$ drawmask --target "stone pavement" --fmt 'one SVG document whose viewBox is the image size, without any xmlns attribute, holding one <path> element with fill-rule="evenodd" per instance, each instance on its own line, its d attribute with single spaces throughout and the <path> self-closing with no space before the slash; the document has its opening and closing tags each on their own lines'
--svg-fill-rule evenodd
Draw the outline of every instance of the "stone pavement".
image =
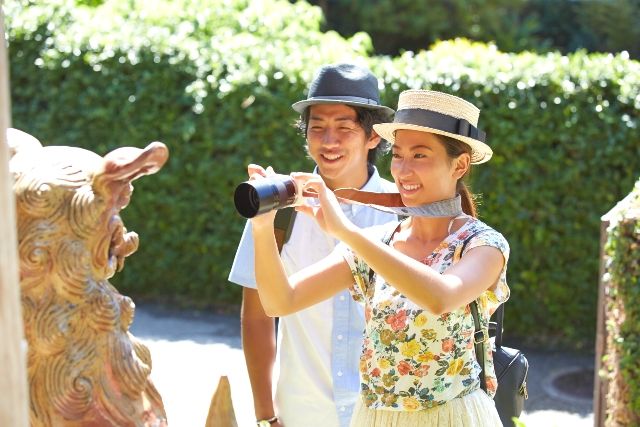
<svg viewBox="0 0 640 427">
<path fill-rule="evenodd" d="M 138 303 L 131 332 L 150 348 L 153 365 L 151 377 L 163 398 L 170 427 L 204 427 L 211 399 L 216 388 L 220 375 L 227 375 L 230 381 L 233 404 L 239 427 L 255 427 L 252 398 L 243 354 L 241 349 L 239 320 L 236 314 L 225 315 L 191 312 L 180 312 L 152 305 Z M 527 427 L 580 427 L 593 426 L 592 398 L 570 395 L 554 386 L 553 379 L 576 368 L 593 369 L 594 361 L 593 354 L 561 353 L 535 349 L 524 349 L 530 363 L 528 388 L 529 396 L 521 419 Z"/>
</svg>

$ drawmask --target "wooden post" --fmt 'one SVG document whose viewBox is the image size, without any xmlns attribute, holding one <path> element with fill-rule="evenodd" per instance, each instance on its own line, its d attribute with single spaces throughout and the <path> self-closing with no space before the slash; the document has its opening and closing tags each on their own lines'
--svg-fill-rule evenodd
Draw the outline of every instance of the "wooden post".
<svg viewBox="0 0 640 427">
<path fill-rule="evenodd" d="M 609 291 L 607 282 L 604 278 L 606 267 L 607 258 L 605 254 L 605 247 L 608 236 L 607 230 L 613 217 L 622 209 L 630 203 L 632 194 L 631 193 L 615 205 L 611 210 L 601 217 L 600 238 L 600 261 L 599 284 L 597 308 L 597 317 L 595 349 L 594 390 L 593 402 L 594 416 L 594 427 L 603 427 L 605 424 L 607 408 L 607 397 L 609 384 L 607 377 L 600 377 L 599 372 L 603 366 L 602 359 L 607 350 L 607 330 L 606 323 L 608 319 Z"/>
<path fill-rule="evenodd" d="M 24 337 L 19 288 L 15 202 L 12 189 L 13 185 L 8 168 L 9 154 L 6 139 L 6 130 L 10 125 L 10 104 L 8 66 L 3 15 L 0 1 L 0 391 L 3 395 L 0 399 L 0 426 L 28 427 L 28 401 L 25 350 L 23 349 Z"/>
<path fill-rule="evenodd" d="M 231 398 L 230 385 L 227 376 L 221 376 L 219 380 L 218 386 L 212 398 L 208 415 L 206 422 L 205 427 L 237 427 L 237 424 Z"/>
<path fill-rule="evenodd" d="M 602 367 L 602 358 L 606 351 L 607 333 L 605 322 L 607 318 L 607 307 L 608 303 L 607 298 L 606 284 L 603 278 L 605 271 L 605 252 L 604 250 L 607 239 L 607 228 L 609 227 L 612 211 L 610 211 L 601 218 L 600 237 L 600 260 L 599 283 L 597 307 L 597 318 L 595 348 L 594 391 L 593 401 L 594 417 L 594 427 L 603 427 L 606 416 L 606 399 L 608 382 L 606 378 L 601 378 L 599 374 Z"/>
</svg>

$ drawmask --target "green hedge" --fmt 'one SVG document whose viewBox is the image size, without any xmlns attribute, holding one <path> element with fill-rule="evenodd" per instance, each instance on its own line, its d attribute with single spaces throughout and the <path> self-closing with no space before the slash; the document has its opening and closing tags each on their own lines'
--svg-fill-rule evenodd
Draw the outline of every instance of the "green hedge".
<svg viewBox="0 0 640 427">
<path fill-rule="evenodd" d="M 640 64 L 623 56 L 574 54 L 570 56 L 500 53 L 494 46 L 457 41 L 439 43 L 429 51 L 395 57 L 369 57 L 371 40 L 363 33 L 345 41 L 334 32 L 320 33 L 321 11 L 302 2 L 188 1 L 178 7 L 166 0 L 151 2 L 108 1 L 97 7 L 77 7 L 70 1 L 58 0 L 57 6 L 21 6 L 11 2 L 6 5 L 10 50 L 14 126 L 28 131 L 46 143 L 86 146 L 102 154 L 121 145 L 143 146 L 152 139 L 166 142 L 172 152 L 168 165 L 157 175 L 139 180 L 130 206 L 122 213 L 127 225 L 141 235 L 141 247 L 112 282 L 131 296 L 178 300 L 190 305 L 238 304 L 240 290 L 226 281 L 243 223 L 233 209 L 232 195 L 235 185 L 244 179 L 246 163 L 270 164 L 280 171 L 307 169 L 312 165 L 304 158 L 303 141 L 291 125 L 296 117 L 289 104 L 300 99 L 314 71 L 321 64 L 346 59 L 365 61 L 380 76 L 384 100 L 394 107 L 399 92 L 406 88 L 433 88 L 458 94 L 484 109 L 479 121 L 496 153 L 493 161 L 474 170 L 473 189 L 482 195 L 481 217 L 504 233 L 513 248 L 508 274 L 513 296 L 506 310 L 507 334 L 565 341 L 578 346 L 593 339 L 598 268 L 599 219 L 640 173 L 640 144 L 637 128 L 640 121 Z M 388 158 L 379 167 L 387 173 Z"/>
<path fill-rule="evenodd" d="M 611 221 L 605 251 L 608 258 L 607 269 L 608 297 L 610 301 L 608 312 L 611 316 L 606 319 L 608 335 L 606 354 L 604 364 L 608 371 L 607 423 L 613 425 L 620 423 L 631 425 L 640 425 L 640 180 L 638 180 L 633 191 L 625 201 L 625 204 Z"/>
<path fill-rule="evenodd" d="M 326 16 L 325 28 L 337 30 L 340 34 L 348 36 L 358 31 L 365 31 L 371 36 L 376 54 L 397 54 L 405 50 L 425 49 L 434 42 L 459 37 L 467 37 L 475 41 L 494 42 L 502 51 L 515 52 L 530 50 L 538 52 L 558 50 L 564 53 L 573 52 L 578 49 L 586 49 L 591 52 L 619 52 L 626 50 L 635 59 L 640 58 L 640 4 L 638 0 L 426 0 L 419 1 L 404 0 L 311 0 L 310 2 L 321 6 Z"/>
<path fill-rule="evenodd" d="M 506 333 L 539 340 L 543 335 L 546 343 L 559 341 L 579 347 L 592 341 L 595 329 L 595 309 L 597 290 L 600 216 L 622 197 L 640 171 L 640 137 L 637 129 L 640 122 L 640 64 L 624 56 L 575 54 L 568 56 L 501 53 L 491 46 L 455 41 L 437 44 L 431 51 L 416 54 L 408 53 L 398 58 L 385 60 L 377 69 L 386 77 L 388 100 L 395 99 L 396 93 L 404 87 L 428 87 L 455 93 L 473 102 L 482 109 L 480 124 L 486 131 L 496 154 L 489 164 L 474 168 L 473 190 L 482 194 L 481 216 L 505 234 L 512 246 L 508 278 L 512 291 L 512 302 L 506 306 Z"/>
</svg>

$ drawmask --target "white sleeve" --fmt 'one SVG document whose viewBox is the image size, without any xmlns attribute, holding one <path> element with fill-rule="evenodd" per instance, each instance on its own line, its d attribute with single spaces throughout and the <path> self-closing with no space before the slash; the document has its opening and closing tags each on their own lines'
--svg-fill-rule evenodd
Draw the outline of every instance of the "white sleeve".
<svg viewBox="0 0 640 427">
<path fill-rule="evenodd" d="M 231 270 L 228 279 L 231 282 L 246 287 L 256 289 L 254 254 L 254 248 L 252 232 L 250 221 L 247 221 L 239 244 L 235 256 Z"/>
</svg>

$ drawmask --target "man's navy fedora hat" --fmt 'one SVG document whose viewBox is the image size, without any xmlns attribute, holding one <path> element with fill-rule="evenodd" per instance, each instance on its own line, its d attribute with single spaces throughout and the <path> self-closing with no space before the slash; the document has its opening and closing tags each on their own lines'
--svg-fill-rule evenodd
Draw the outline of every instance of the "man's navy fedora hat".
<svg viewBox="0 0 640 427">
<path fill-rule="evenodd" d="M 366 68 L 354 64 L 342 63 L 338 64 L 326 65 L 321 68 L 309 87 L 308 98 L 293 104 L 292 108 L 299 113 L 303 113 L 306 107 L 318 104 L 343 104 L 382 111 L 390 115 L 394 113 L 393 109 L 380 104 L 378 82 L 375 76 Z"/>
</svg>

